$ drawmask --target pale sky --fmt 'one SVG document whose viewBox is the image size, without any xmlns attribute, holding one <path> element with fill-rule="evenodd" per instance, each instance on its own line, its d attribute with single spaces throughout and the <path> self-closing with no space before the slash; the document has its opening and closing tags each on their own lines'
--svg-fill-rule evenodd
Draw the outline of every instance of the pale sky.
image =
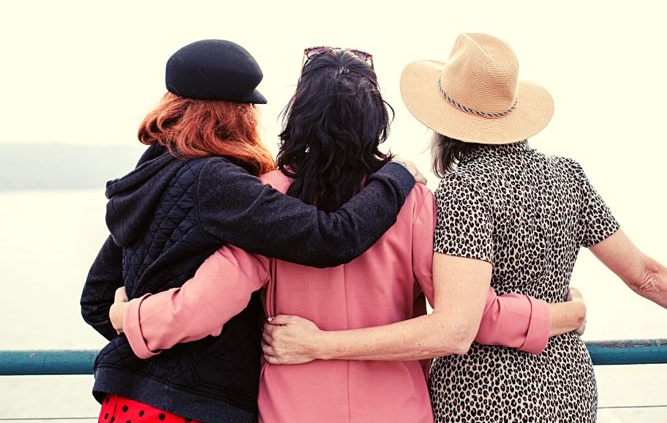
<svg viewBox="0 0 667 423">
<path fill-rule="evenodd" d="M 455 39 L 461 32 L 485 32 L 508 41 L 520 60 L 521 78 L 540 83 L 553 94 L 556 112 L 548 128 L 529 141 L 533 147 L 578 159 L 631 238 L 649 254 L 667 264 L 667 227 L 664 223 L 665 162 L 667 143 L 664 127 L 667 117 L 663 98 L 667 98 L 667 65 L 664 59 L 667 30 L 664 24 L 667 7 L 659 0 L 469 1 L 406 1 L 397 6 L 388 1 L 339 0 L 335 1 L 160 1 L 26 0 L 0 3 L 0 142 L 60 141 L 87 144 L 136 144 L 136 130 L 141 120 L 164 93 L 164 64 L 171 54 L 186 43 L 205 38 L 225 38 L 243 45 L 255 56 L 266 75 L 259 88 L 270 101 L 262 107 L 267 143 L 274 145 L 277 132 L 276 117 L 290 96 L 299 73 L 304 46 L 324 45 L 359 48 L 372 53 L 385 98 L 397 111 L 387 148 L 417 161 L 426 173 L 429 169 L 427 132 L 403 107 L 398 90 L 399 75 L 407 62 L 422 59 L 446 60 Z M 626 287 L 583 252 L 581 266 L 598 266 L 589 274 L 576 271 L 572 281 L 590 297 L 603 296 L 608 288 L 622 292 Z M 640 299 L 635 308 L 664 320 L 666 312 Z M 615 324 L 591 321 L 590 326 L 599 330 Z M 429 187 L 438 183 L 431 177 Z M 622 304 L 606 305 L 622 308 Z"/>
</svg>

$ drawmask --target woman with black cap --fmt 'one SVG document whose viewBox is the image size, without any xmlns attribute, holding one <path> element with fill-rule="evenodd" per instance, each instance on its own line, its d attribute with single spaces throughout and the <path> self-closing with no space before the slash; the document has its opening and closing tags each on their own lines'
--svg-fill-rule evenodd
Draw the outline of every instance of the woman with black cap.
<svg viewBox="0 0 667 423">
<path fill-rule="evenodd" d="M 90 269 L 81 297 L 83 319 L 109 340 L 95 361 L 94 397 L 103 404 L 99 422 L 189 421 L 250 423 L 255 421 L 263 313 L 258 294 L 243 299 L 237 315 L 226 324 L 222 335 L 179 346 L 146 361 L 134 356 L 125 336 L 119 336 L 109 321 L 108 313 L 118 287 L 124 286 L 130 299 L 178 286 L 192 276 L 199 265 L 218 248 L 228 242 L 251 252 L 318 267 L 336 265 L 349 261 L 370 247 L 393 223 L 415 181 L 412 175 L 402 165 L 388 162 L 368 177 L 367 186 L 353 199 L 326 213 L 261 183 L 257 176 L 275 168 L 274 160 L 259 138 L 257 105 L 267 101 L 256 89 L 262 78 L 261 68 L 246 50 L 233 42 L 222 40 L 201 40 L 183 47 L 172 55 L 166 66 L 166 93 L 157 108 L 148 114 L 139 128 L 139 140 L 149 146 L 134 171 L 107 184 L 107 224 L 111 233 Z"/>
</svg>

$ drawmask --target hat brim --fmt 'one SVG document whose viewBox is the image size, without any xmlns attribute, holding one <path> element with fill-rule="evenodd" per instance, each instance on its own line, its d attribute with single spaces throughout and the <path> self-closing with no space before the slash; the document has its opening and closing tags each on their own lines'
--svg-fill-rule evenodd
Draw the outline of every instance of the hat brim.
<svg viewBox="0 0 667 423">
<path fill-rule="evenodd" d="M 436 61 L 416 61 L 407 65 L 402 73 L 400 81 L 400 90 L 403 101 L 410 112 L 423 124 L 436 132 L 461 141 L 485 144 L 506 144 L 524 140 L 540 132 L 550 122 L 554 108 L 553 100 L 549 92 L 539 85 L 525 81 L 518 81 L 518 100 L 515 108 L 505 116 L 497 118 L 485 118 L 465 112 L 446 101 L 439 91 L 438 82 L 445 63 Z"/>
<path fill-rule="evenodd" d="M 255 89 L 249 96 L 242 101 L 240 101 L 244 103 L 259 104 L 266 104 L 267 100 L 259 91 Z"/>
<path fill-rule="evenodd" d="M 200 100 L 219 101 L 225 101 L 234 103 L 249 104 L 266 104 L 267 102 L 266 98 L 257 90 L 255 90 L 247 96 L 240 98 L 236 98 L 231 99 L 226 96 L 216 95 L 200 95 L 178 92 L 174 87 L 167 85 L 167 90 L 172 93 L 181 97 Z"/>
</svg>

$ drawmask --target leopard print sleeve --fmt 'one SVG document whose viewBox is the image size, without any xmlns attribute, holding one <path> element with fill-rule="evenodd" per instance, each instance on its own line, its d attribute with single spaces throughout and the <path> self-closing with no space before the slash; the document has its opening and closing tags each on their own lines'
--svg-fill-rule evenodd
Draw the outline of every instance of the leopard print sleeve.
<svg viewBox="0 0 667 423">
<path fill-rule="evenodd" d="M 493 262 L 493 223 L 492 214 L 486 200 L 481 193 L 470 180 L 459 174 L 453 173 L 444 176 L 436 191 L 437 220 L 434 239 L 434 251 L 438 253 Z"/>
<path fill-rule="evenodd" d="M 582 167 L 579 163 L 571 159 L 567 159 L 569 167 L 573 172 L 581 193 L 581 206 L 578 223 L 580 238 L 579 242 L 582 247 L 588 248 L 602 241 L 617 231 L 621 227 L 613 215 L 610 209 L 596 190 L 591 184 Z"/>
</svg>

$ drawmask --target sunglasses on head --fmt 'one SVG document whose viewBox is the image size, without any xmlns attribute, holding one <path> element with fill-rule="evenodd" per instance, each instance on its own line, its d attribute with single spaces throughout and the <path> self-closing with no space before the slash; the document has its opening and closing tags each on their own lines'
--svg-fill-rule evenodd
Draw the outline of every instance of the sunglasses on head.
<svg viewBox="0 0 667 423">
<path fill-rule="evenodd" d="M 308 62 L 318 55 L 328 52 L 332 52 L 338 50 L 343 50 L 348 52 L 354 55 L 369 65 L 371 69 L 374 69 L 373 56 L 369 53 L 356 49 L 351 49 L 334 47 L 322 46 L 317 46 L 304 49 L 304 53 L 302 63 L 302 69 L 306 66 Z"/>
</svg>

